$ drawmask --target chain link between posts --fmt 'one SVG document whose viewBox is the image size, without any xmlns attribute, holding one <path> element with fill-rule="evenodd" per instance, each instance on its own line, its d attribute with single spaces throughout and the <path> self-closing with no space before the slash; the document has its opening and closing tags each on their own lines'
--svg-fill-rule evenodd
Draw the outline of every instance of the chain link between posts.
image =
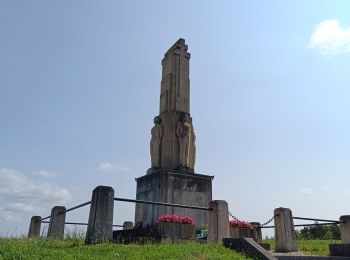
<svg viewBox="0 0 350 260">
<path fill-rule="evenodd" d="M 260 228 L 267 225 L 273 221 L 279 214 L 274 215 L 271 219 L 270 219 L 264 223 L 259 225 L 254 225 L 253 228 Z M 234 220 L 239 221 L 241 221 L 230 212 L 228 212 L 229 216 Z"/>
</svg>

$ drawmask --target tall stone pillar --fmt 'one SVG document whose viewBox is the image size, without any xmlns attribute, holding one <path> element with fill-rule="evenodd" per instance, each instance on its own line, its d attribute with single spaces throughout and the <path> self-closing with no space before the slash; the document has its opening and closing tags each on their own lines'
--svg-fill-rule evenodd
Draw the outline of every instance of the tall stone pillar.
<svg viewBox="0 0 350 260">
<path fill-rule="evenodd" d="M 194 172 L 195 156 L 195 136 L 191 117 L 190 116 L 190 90 L 189 67 L 190 53 L 187 52 L 188 48 L 184 39 L 179 39 L 165 54 L 162 63 L 162 74 L 160 100 L 159 116 L 161 123 L 162 134 L 156 134 L 158 138 L 154 138 L 155 131 L 152 131 L 151 152 L 152 163 L 155 157 L 159 158 L 159 163 L 155 169 L 149 169 L 149 173 L 157 169 L 178 170 L 186 172 Z M 185 126 L 185 134 L 181 134 L 183 125 Z M 181 124 L 186 116 L 187 124 Z M 159 135 L 160 142 L 154 141 L 158 139 Z"/>
<path fill-rule="evenodd" d="M 150 152 L 151 158 L 151 166 L 146 175 L 140 177 L 135 179 L 137 183 L 136 198 L 141 200 L 207 207 L 212 199 L 212 182 L 213 176 L 201 174 L 195 174 L 194 169 L 196 153 L 194 130 L 190 113 L 190 90 L 189 67 L 190 54 L 184 39 L 178 39 L 165 54 L 162 60 L 162 76 L 160 94 L 159 114 L 153 118 L 154 124 L 151 130 Z M 135 210 L 135 219 L 134 223 L 139 226 L 142 222 L 143 227 L 151 226 L 155 224 L 159 216 L 165 214 L 175 214 L 181 216 L 190 216 L 194 218 L 197 230 L 208 223 L 208 212 L 201 210 L 171 207 L 136 203 Z"/>
</svg>

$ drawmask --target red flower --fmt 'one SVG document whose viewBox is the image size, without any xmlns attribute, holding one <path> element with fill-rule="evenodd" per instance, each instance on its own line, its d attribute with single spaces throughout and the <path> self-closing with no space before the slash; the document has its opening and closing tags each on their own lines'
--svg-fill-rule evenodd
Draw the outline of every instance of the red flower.
<svg viewBox="0 0 350 260">
<path fill-rule="evenodd" d="M 186 224 L 190 224 L 194 225 L 195 224 L 193 218 L 192 218 L 188 216 L 181 217 L 176 215 L 162 215 L 160 216 L 159 217 L 157 223 L 177 223 Z"/>
<path fill-rule="evenodd" d="M 253 227 L 254 226 L 247 221 L 233 220 L 230 221 L 230 226 L 240 228 L 247 228 L 252 229 Z"/>
</svg>

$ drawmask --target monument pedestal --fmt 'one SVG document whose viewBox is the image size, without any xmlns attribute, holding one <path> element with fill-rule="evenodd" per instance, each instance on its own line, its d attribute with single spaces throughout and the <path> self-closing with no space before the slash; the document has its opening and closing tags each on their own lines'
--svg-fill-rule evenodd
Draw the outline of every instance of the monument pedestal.
<svg viewBox="0 0 350 260">
<path fill-rule="evenodd" d="M 167 170 L 161 169 L 138 178 L 136 178 L 137 186 L 136 195 L 136 199 L 157 202 L 161 202 L 179 204 L 192 206 L 207 207 L 212 199 L 212 182 L 213 176 L 198 174 L 180 172 L 172 170 Z M 135 210 L 135 224 L 142 221 L 143 227 L 152 226 L 156 223 L 159 216 L 162 215 L 173 214 L 181 216 L 191 216 L 195 221 L 196 229 L 201 229 L 203 224 L 208 224 L 208 211 L 204 210 L 181 208 L 177 207 L 153 205 L 147 204 L 137 203 Z"/>
</svg>

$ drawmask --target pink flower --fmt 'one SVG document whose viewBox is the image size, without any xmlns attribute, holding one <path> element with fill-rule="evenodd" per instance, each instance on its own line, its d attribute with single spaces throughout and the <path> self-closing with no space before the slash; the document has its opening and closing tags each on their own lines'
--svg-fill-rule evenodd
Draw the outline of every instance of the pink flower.
<svg viewBox="0 0 350 260">
<path fill-rule="evenodd" d="M 254 226 L 247 221 L 233 220 L 230 221 L 230 226 L 232 227 L 243 228 L 247 228 L 252 229 L 253 227 Z"/>
<path fill-rule="evenodd" d="M 176 215 L 162 215 L 160 216 L 159 217 L 157 223 L 177 223 L 186 224 L 190 224 L 194 225 L 195 224 L 193 218 L 192 218 L 188 216 L 181 217 Z"/>
</svg>

